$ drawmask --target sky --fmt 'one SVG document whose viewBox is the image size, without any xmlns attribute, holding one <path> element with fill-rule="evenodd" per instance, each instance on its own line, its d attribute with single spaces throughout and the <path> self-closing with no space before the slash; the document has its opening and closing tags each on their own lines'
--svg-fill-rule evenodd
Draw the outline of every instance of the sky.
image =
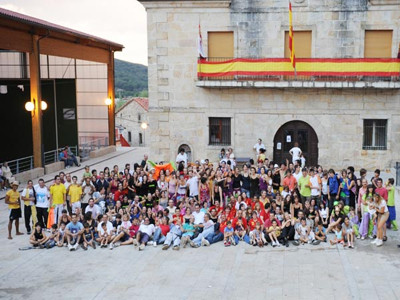
<svg viewBox="0 0 400 300">
<path fill-rule="evenodd" d="M 125 47 L 122 52 L 116 52 L 114 57 L 127 61 L 147 65 L 147 22 L 145 9 L 137 0 L 70 0 L 66 1 L 54 0 L 0 0 L 0 7 L 24 14 L 73 29 L 109 40 L 121 44 Z"/>
</svg>

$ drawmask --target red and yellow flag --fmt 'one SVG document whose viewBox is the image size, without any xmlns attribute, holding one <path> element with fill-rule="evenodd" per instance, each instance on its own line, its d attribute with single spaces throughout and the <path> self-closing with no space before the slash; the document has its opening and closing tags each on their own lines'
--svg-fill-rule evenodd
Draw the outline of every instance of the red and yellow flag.
<svg viewBox="0 0 400 300">
<path fill-rule="evenodd" d="M 292 15 L 292 8 L 290 0 L 289 3 L 289 41 L 290 57 L 291 63 L 293 67 L 293 69 L 296 69 L 296 62 L 294 46 L 293 34 Z"/>
</svg>

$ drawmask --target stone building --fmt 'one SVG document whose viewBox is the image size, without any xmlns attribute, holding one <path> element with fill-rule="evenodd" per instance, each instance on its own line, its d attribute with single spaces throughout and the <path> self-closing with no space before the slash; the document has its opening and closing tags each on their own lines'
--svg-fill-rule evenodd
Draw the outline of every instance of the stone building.
<svg viewBox="0 0 400 300">
<path fill-rule="evenodd" d="M 148 98 L 135 97 L 129 100 L 116 110 L 115 117 L 116 128 L 117 128 L 119 132 L 129 144 L 131 146 L 145 146 L 146 140 L 149 140 L 148 128 L 144 129 L 142 127 L 142 123 L 148 124 L 148 120 L 147 115 L 149 105 Z"/>
<path fill-rule="evenodd" d="M 193 159 L 208 158 L 215 161 L 221 148 L 233 147 L 236 157 L 253 157 L 253 146 L 260 137 L 267 148 L 267 156 L 278 162 L 287 157 L 294 142 L 299 142 L 309 164 L 320 164 L 337 168 L 350 165 L 371 169 L 391 167 L 400 157 L 400 137 L 399 62 L 396 58 L 398 54 L 400 19 L 400 0 L 292 0 L 295 54 L 297 59 L 296 77 L 290 63 L 288 45 L 289 18 L 288 13 L 288 1 L 274 0 L 257 0 L 167 1 L 139 0 L 147 9 L 148 30 L 149 80 L 149 119 L 153 160 L 172 160 L 182 144 L 191 149 Z M 207 58 L 198 61 L 199 24 L 201 28 L 203 47 Z"/>
</svg>

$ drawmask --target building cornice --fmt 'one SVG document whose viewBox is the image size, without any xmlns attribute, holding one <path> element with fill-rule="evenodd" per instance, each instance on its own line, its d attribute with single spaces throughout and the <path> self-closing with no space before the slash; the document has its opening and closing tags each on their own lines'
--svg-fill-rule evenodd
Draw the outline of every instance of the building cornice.
<svg viewBox="0 0 400 300">
<path fill-rule="evenodd" d="M 169 1 L 151 0 L 138 0 L 146 9 L 163 8 L 227 8 L 231 5 L 231 0 L 173 0 Z"/>
</svg>

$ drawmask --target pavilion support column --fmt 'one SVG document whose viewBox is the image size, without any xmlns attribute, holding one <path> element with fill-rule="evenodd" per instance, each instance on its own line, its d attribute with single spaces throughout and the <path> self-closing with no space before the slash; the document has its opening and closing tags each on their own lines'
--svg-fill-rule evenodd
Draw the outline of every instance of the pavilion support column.
<svg viewBox="0 0 400 300">
<path fill-rule="evenodd" d="M 30 88 L 31 102 L 34 103 L 34 109 L 31 113 L 32 119 L 32 130 L 33 146 L 34 168 L 43 167 L 43 160 L 44 150 L 42 132 L 42 121 L 41 98 L 40 73 L 40 65 L 39 36 L 33 34 L 32 39 L 32 52 L 29 53 L 30 82 Z"/>
<path fill-rule="evenodd" d="M 111 103 L 108 107 L 108 117 L 109 139 L 109 145 L 114 145 L 116 144 L 115 137 L 115 95 L 114 74 L 114 52 L 110 50 L 109 55 L 109 62 L 107 66 L 107 70 L 108 94 L 108 98 L 111 99 Z"/>
</svg>

